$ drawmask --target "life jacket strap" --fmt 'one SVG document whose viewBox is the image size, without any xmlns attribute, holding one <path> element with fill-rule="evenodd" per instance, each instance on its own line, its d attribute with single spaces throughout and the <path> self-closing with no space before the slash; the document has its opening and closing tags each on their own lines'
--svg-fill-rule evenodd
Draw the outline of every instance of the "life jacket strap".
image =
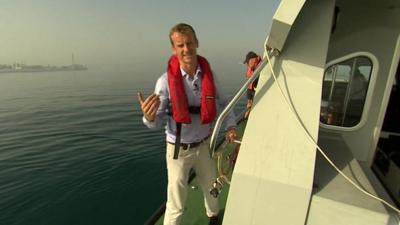
<svg viewBox="0 0 400 225">
<path fill-rule="evenodd" d="M 174 154 L 173 159 L 176 160 L 178 158 L 179 154 L 181 138 L 181 129 L 182 123 L 176 123 L 176 135 L 175 139 Z"/>
<path fill-rule="evenodd" d="M 189 106 L 189 110 L 188 108 L 190 114 L 200 114 L 201 112 L 201 107 L 199 106 Z M 172 112 L 171 108 L 170 108 L 167 113 L 167 115 L 172 116 Z"/>
</svg>

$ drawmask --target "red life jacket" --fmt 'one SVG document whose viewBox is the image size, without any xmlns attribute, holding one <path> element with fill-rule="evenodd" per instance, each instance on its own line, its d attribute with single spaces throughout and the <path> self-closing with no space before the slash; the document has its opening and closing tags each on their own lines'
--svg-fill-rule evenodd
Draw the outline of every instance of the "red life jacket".
<svg viewBox="0 0 400 225">
<path fill-rule="evenodd" d="M 250 78 L 253 74 L 254 70 L 256 69 L 258 65 L 261 61 L 261 57 L 258 56 L 256 59 L 255 66 L 253 68 L 249 67 L 247 69 L 247 78 Z M 257 87 L 258 81 L 258 77 L 257 79 L 250 84 L 249 83 L 248 89 L 253 90 Z"/>
<path fill-rule="evenodd" d="M 181 71 L 179 61 L 176 55 L 172 55 L 169 60 L 167 74 L 168 72 L 168 82 L 170 95 L 171 99 L 172 109 L 172 116 L 176 123 L 183 123 L 187 124 L 191 123 L 188 101 L 185 90 Z M 216 115 L 216 94 L 214 82 L 213 77 L 210 66 L 208 62 L 205 58 L 198 55 L 198 62 L 202 71 L 201 92 L 201 99 L 200 112 L 201 120 L 203 124 L 211 123 L 214 119 Z"/>
</svg>

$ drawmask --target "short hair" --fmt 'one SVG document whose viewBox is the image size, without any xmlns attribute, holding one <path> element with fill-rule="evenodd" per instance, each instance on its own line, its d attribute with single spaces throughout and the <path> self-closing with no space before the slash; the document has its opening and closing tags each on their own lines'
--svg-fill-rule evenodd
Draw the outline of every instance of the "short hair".
<svg viewBox="0 0 400 225">
<path fill-rule="evenodd" d="M 185 34 L 186 35 L 192 33 L 194 37 L 197 44 L 198 42 L 198 40 L 195 31 L 191 25 L 183 23 L 180 23 L 171 28 L 169 35 L 170 41 L 172 45 L 174 44 L 172 40 L 172 35 L 176 32 L 181 34 Z"/>
</svg>

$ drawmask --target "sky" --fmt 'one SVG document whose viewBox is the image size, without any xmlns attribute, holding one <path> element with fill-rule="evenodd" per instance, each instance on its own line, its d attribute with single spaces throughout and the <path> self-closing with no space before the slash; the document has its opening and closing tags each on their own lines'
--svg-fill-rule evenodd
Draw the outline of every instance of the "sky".
<svg viewBox="0 0 400 225">
<path fill-rule="evenodd" d="M 241 61 L 249 50 L 262 54 L 263 44 L 269 31 L 272 17 L 280 0 L 252 0 L 248 1 L 224 0 L 203 0 L 199 1 L 177 0 L 95 0 L 0 0 L 0 64 L 11 64 L 15 62 L 20 62 L 32 65 L 66 65 L 71 63 L 73 54 L 76 63 L 85 64 L 90 68 L 99 67 L 141 67 L 145 68 L 151 65 L 165 64 L 171 52 L 168 34 L 171 27 L 181 21 L 192 25 L 196 31 L 199 41 L 199 48 L 198 53 L 212 59 L 217 64 L 232 63 L 237 64 Z"/>
</svg>

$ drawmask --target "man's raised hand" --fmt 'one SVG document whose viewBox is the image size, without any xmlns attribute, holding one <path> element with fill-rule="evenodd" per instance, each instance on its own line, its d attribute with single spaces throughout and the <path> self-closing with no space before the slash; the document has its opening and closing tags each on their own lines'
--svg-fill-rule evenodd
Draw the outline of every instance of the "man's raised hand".
<svg viewBox="0 0 400 225">
<path fill-rule="evenodd" d="M 141 109 L 145 117 L 148 121 L 153 122 L 155 119 L 157 110 L 160 104 L 160 101 L 159 96 L 153 93 L 153 94 L 149 96 L 145 99 L 143 99 L 143 96 L 141 92 L 137 92 L 139 93 L 137 94 L 139 103 L 140 103 Z"/>
</svg>

